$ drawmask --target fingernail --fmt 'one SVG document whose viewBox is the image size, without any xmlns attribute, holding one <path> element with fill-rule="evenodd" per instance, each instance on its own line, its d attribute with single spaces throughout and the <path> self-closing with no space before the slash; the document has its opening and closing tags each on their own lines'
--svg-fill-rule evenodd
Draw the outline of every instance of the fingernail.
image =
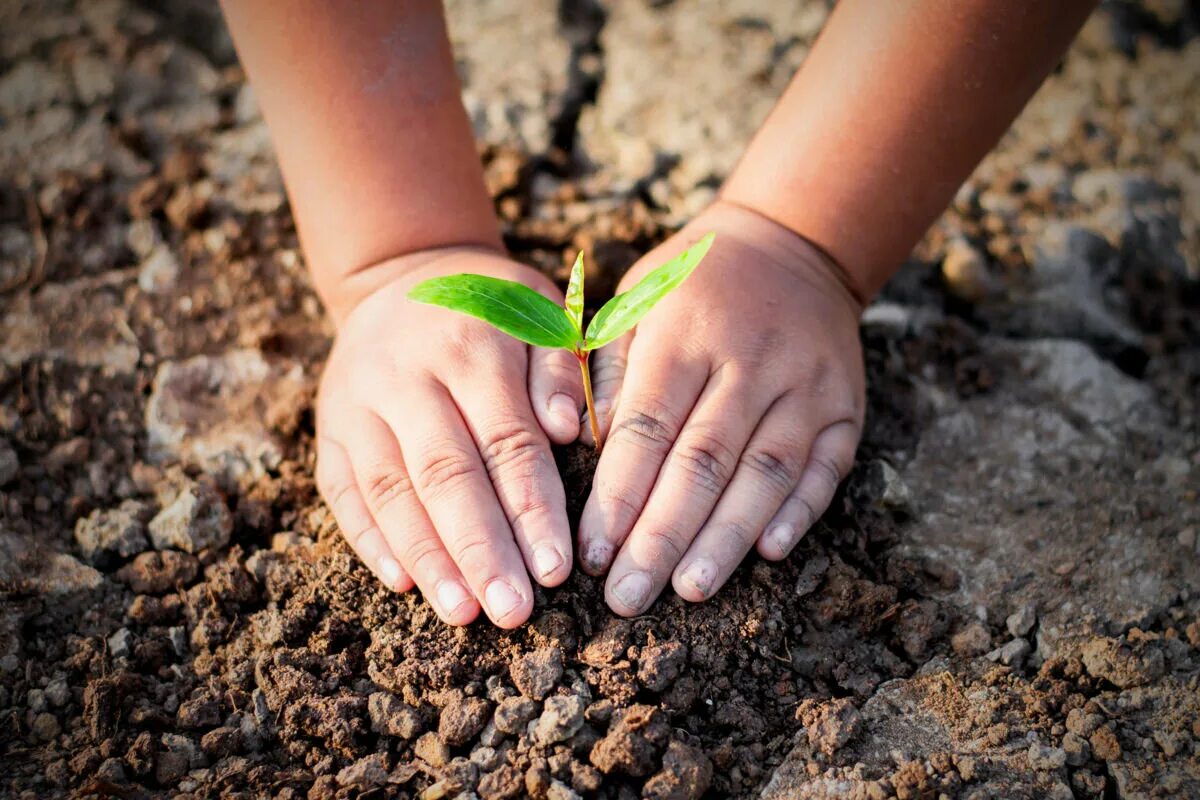
<svg viewBox="0 0 1200 800">
<path fill-rule="evenodd" d="M 684 569 L 680 576 L 681 580 L 696 588 L 704 597 L 708 596 L 715 580 L 717 571 L 715 563 L 709 558 L 697 558 Z"/>
<path fill-rule="evenodd" d="M 555 393 L 549 398 L 548 407 L 550 414 L 563 427 L 568 429 L 573 428 L 577 425 L 579 417 L 579 411 L 574 399 L 563 393 Z"/>
<path fill-rule="evenodd" d="M 440 583 L 436 590 L 437 601 L 444 615 L 449 616 L 462 605 L 470 600 L 470 596 L 462 585 L 456 581 L 447 580 Z"/>
<path fill-rule="evenodd" d="M 599 572 L 607 568 L 612 555 L 612 549 L 608 544 L 602 541 L 591 541 L 584 545 L 582 558 L 585 564 L 590 570 Z"/>
<path fill-rule="evenodd" d="M 379 560 L 378 567 L 379 574 L 383 583 L 390 588 L 394 588 L 400 580 L 402 572 L 399 563 L 393 558 L 389 556 L 384 556 Z"/>
<path fill-rule="evenodd" d="M 640 611 L 646 600 L 650 590 L 650 576 L 644 571 L 631 571 L 619 579 L 613 586 L 612 590 L 613 594 L 623 605 L 634 611 Z"/>
<path fill-rule="evenodd" d="M 795 528 L 791 524 L 781 523 L 772 527 L 766 534 L 769 544 L 781 554 L 786 554 L 792 545 L 795 537 Z"/>
<path fill-rule="evenodd" d="M 533 547 L 532 556 L 534 569 L 538 577 L 544 579 L 552 575 L 564 563 L 564 559 L 557 547 L 549 544 L 540 544 Z"/>
<path fill-rule="evenodd" d="M 506 580 L 498 579 L 488 584 L 485 590 L 485 599 L 491 615 L 495 620 L 502 620 L 521 604 L 522 598 L 517 592 Z"/>
</svg>

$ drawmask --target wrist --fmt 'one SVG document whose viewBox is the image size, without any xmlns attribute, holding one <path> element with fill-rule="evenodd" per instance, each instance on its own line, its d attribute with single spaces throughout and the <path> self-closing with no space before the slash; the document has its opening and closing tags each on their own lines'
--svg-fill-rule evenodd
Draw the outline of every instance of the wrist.
<svg viewBox="0 0 1200 800">
<path fill-rule="evenodd" d="M 727 198 L 720 197 L 687 225 L 700 233 L 715 231 L 719 237 L 724 233 L 748 244 L 774 263 L 782 265 L 807 281 L 813 280 L 813 276 L 820 276 L 825 286 L 843 297 L 856 316 L 866 307 L 869 297 L 836 259 L 820 245 L 799 232 L 757 209 Z"/>
<path fill-rule="evenodd" d="M 315 287 L 328 313 L 338 327 L 361 302 L 382 287 L 427 271 L 447 261 L 455 261 L 464 256 L 508 258 L 507 253 L 497 245 L 471 242 L 464 242 L 419 250 L 386 258 L 347 273 L 327 276 L 314 275 Z"/>
</svg>

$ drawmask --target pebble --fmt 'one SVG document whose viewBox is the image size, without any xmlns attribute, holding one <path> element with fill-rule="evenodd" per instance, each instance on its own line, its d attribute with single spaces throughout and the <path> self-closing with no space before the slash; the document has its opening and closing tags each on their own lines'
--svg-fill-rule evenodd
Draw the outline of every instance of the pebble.
<svg viewBox="0 0 1200 800">
<path fill-rule="evenodd" d="M 126 628 L 121 628 L 108 637 L 107 643 L 109 651 L 113 658 L 125 658 L 129 655 L 132 636 L 131 632 Z"/>
<path fill-rule="evenodd" d="M 1067 763 L 1067 755 L 1064 749 L 1046 746 L 1036 742 L 1032 744 L 1026 754 L 1031 768 L 1038 771 L 1053 771 L 1061 768 Z"/>
<path fill-rule="evenodd" d="M 31 711 L 38 712 L 44 711 L 46 707 L 46 698 L 42 689 L 32 689 L 27 693 L 26 704 Z"/>
<path fill-rule="evenodd" d="M 985 656 L 989 661 L 998 662 L 1008 666 L 1019 667 L 1032 650 L 1030 643 L 1026 639 L 1017 638 L 990 652 Z"/>
<path fill-rule="evenodd" d="M 138 278 L 138 285 L 141 290 L 149 294 L 164 295 L 172 291 L 177 284 L 181 268 L 179 260 L 165 244 L 154 247 L 139 269 Z"/>
<path fill-rule="evenodd" d="M 583 716 L 584 704 L 580 697 L 572 695 L 551 697 L 545 702 L 544 709 L 533 728 L 533 738 L 539 745 L 546 746 L 569 739 L 579 731 L 584 722 Z"/>
<path fill-rule="evenodd" d="M 61 731 L 61 727 L 59 722 L 53 714 L 47 712 L 43 712 L 36 715 L 33 720 L 31 727 L 32 731 L 36 737 L 44 741 L 49 741 L 55 739 Z"/>
<path fill-rule="evenodd" d="M 219 548 L 227 544 L 233 529 L 233 519 L 223 498 L 209 482 L 190 483 L 183 489 L 175 500 L 150 521 L 148 528 L 151 542 L 157 550 L 175 549 L 190 553 L 195 553 L 207 548 Z"/>
<path fill-rule="evenodd" d="M 428 732 L 419 737 L 413 747 L 413 753 L 434 768 L 443 766 L 450 760 L 450 750 L 446 743 L 436 734 L 432 732 Z"/>
<path fill-rule="evenodd" d="M 522 694 L 535 700 L 542 700 L 547 696 L 561 678 L 563 669 L 562 652 L 556 647 L 545 647 L 534 651 L 519 658 L 510 665 L 510 672 L 514 685 Z"/>
<path fill-rule="evenodd" d="M 421 733 L 423 726 L 421 718 L 417 711 L 389 692 L 375 692 L 368 697 L 368 712 L 371 722 L 371 728 L 373 732 L 397 736 L 410 740 L 415 738 Z"/>
<path fill-rule="evenodd" d="M 1024 604 L 1016 611 L 1007 617 L 1006 622 L 1006 626 L 1010 633 L 1015 637 L 1025 637 L 1032 629 L 1036 621 L 1036 607 L 1031 604 Z"/>
<path fill-rule="evenodd" d="M 503 700 L 496 709 L 493 719 L 496 728 L 500 731 L 507 734 L 518 734 L 524 730 L 528 722 L 538 715 L 538 704 L 526 697 L 522 696 Z"/>
<path fill-rule="evenodd" d="M 50 703 L 56 707 L 61 707 L 66 705 L 71 699 L 71 694 L 66 679 L 59 677 L 51 680 L 44 690 L 45 696 Z"/>
<path fill-rule="evenodd" d="M 387 756 L 383 753 L 376 753 L 364 757 L 345 767 L 337 773 L 336 780 L 340 786 L 351 786 L 361 790 L 373 789 L 384 785 L 388 779 Z"/>
<path fill-rule="evenodd" d="M 96 509 L 92 513 L 76 522 L 74 536 L 85 560 L 94 565 L 98 565 L 115 558 L 129 558 L 146 550 L 149 546 L 143 521 L 146 505 L 135 500 L 126 500 L 116 509 Z"/>
</svg>

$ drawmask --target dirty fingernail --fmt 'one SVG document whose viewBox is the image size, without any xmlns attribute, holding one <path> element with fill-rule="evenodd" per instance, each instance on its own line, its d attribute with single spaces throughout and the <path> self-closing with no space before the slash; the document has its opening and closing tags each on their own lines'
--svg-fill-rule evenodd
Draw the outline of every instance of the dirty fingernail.
<svg viewBox="0 0 1200 800">
<path fill-rule="evenodd" d="M 548 408 L 552 417 L 565 429 L 571 429 L 578 425 L 579 411 L 574 399 L 563 393 L 555 393 L 549 398 Z"/>
<path fill-rule="evenodd" d="M 795 537 L 795 528 L 791 524 L 781 523 L 772 527 L 766 535 L 769 544 L 781 554 L 786 554 L 792 545 Z"/>
<path fill-rule="evenodd" d="M 549 544 L 539 544 L 533 548 L 532 555 L 534 570 L 539 578 L 546 579 L 558 570 L 565 561 L 557 547 Z"/>
<path fill-rule="evenodd" d="M 708 596 L 712 588 L 717 573 L 716 564 L 709 558 L 697 558 L 686 567 L 680 576 L 681 580 L 697 589 L 704 598 Z"/>
<path fill-rule="evenodd" d="M 613 594 L 623 605 L 634 611 L 640 611 L 650 591 L 650 579 L 648 574 L 642 571 L 631 571 L 619 579 L 613 586 Z"/>
<path fill-rule="evenodd" d="M 496 620 L 500 620 L 506 617 L 523 602 L 521 597 L 509 583 L 502 579 L 497 579 L 488 584 L 485 590 L 485 600 L 491 615 Z"/>
<path fill-rule="evenodd" d="M 402 572 L 399 563 L 393 558 L 389 556 L 384 556 L 379 560 L 378 569 L 382 582 L 390 588 L 394 588 L 401 579 Z"/>
<path fill-rule="evenodd" d="M 445 615 L 449 616 L 462 605 L 469 600 L 470 596 L 462 585 L 456 581 L 448 580 L 438 585 L 436 592 L 437 602 Z"/>
<path fill-rule="evenodd" d="M 585 544 L 583 548 L 583 553 L 582 557 L 585 565 L 589 570 L 596 572 L 602 571 L 608 566 L 612 553 L 611 547 L 606 543 L 598 541 L 593 541 Z"/>
</svg>

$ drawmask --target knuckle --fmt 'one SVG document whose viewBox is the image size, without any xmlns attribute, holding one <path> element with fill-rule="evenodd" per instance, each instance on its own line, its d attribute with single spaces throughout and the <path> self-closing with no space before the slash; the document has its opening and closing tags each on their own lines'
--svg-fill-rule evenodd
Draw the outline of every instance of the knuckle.
<svg viewBox="0 0 1200 800">
<path fill-rule="evenodd" d="M 616 511 L 619 516 L 627 520 L 636 518 L 640 515 L 646 500 L 644 496 L 628 485 L 620 483 L 618 484 L 608 484 L 601 487 L 601 497 L 603 504 Z"/>
<path fill-rule="evenodd" d="M 718 494 L 727 485 L 736 457 L 729 447 L 717 437 L 709 435 L 696 435 L 685 441 L 681 440 L 672 451 L 672 460 L 685 474 L 694 485 L 710 494 Z"/>
<path fill-rule="evenodd" d="M 789 491 L 800 480 L 801 464 L 794 447 L 761 447 L 750 447 L 743 455 L 741 463 L 745 468 L 783 492 Z"/>
<path fill-rule="evenodd" d="M 620 382 L 627 369 L 627 358 L 622 355 L 612 355 L 598 360 L 592 379 L 597 389 L 606 389 L 613 384 Z"/>
<path fill-rule="evenodd" d="M 758 532 L 753 530 L 744 522 L 740 520 L 727 520 L 722 527 L 728 541 L 734 545 L 737 553 L 742 554 L 746 552 L 752 547 L 758 536 Z"/>
<path fill-rule="evenodd" d="M 445 443 L 427 449 L 425 457 L 420 463 L 414 477 L 416 484 L 422 492 L 432 497 L 437 497 L 477 477 L 479 470 L 475 458 L 456 444 Z"/>
<path fill-rule="evenodd" d="M 806 530 L 815 524 L 820 516 L 817 509 L 812 502 L 801 493 L 796 493 L 793 498 L 800 512 L 803 522 L 802 529 Z"/>
<path fill-rule="evenodd" d="M 670 410 L 664 404 L 653 402 L 643 402 L 622 419 L 615 427 L 611 437 L 618 437 L 644 448 L 659 452 L 669 448 L 673 441 L 675 432 L 679 427 L 676 413 Z"/>
<path fill-rule="evenodd" d="M 495 480 L 499 472 L 516 467 L 530 471 L 536 467 L 540 459 L 543 449 L 541 439 L 532 431 L 530 426 L 518 420 L 512 419 L 490 426 L 481 434 L 480 453 L 489 475 Z"/>
<path fill-rule="evenodd" d="M 410 543 L 404 554 L 410 570 L 414 574 L 433 574 L 437 567 L 438 556 L 442 551 L 442 546 L 435 538 L 421 537 Z"/>
<path fill-rule="evenodd" d="M 841 481 L 841 468 L 833 459 L 822 455 L 815 455 L 810 459 L 806 468 L 821 485 L 828 495 L 833 495 Z"/>
<path fill-rule="evenodd" d="M 493 553 L 492 537 L 485 531 L 474 531 L 464 533 L 454 541 L 454 560 L 467 571 L 471 564 L 485 565 L 489 567 L 496 562 Z"/>
<path fill-rule="evenodd" d="M 672 565 L 678 563 L 685 553 L 686 547 L 686 538 L 678 530 L 668 527 L 648 527 L 645 532 L 646 538 L 653 550 L 663 551 Z"/>
<path fill-rule="evenodd" d="M 412 483 L 406 471 L 398 465 L 390 465 L 369 474 L 364 486 L 364 495 L 369 507 L 377 511 L 386 507 L 398 499 L 408 495 L 412 492 Z"/>
</svg>

